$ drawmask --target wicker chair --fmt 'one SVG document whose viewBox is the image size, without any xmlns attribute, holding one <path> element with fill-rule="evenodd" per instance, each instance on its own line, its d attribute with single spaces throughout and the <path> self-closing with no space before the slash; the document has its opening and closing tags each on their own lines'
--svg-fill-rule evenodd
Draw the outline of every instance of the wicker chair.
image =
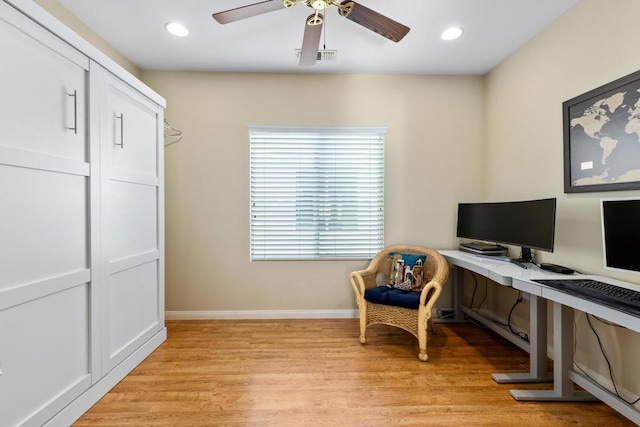
<svg viewBox="0 0 640 427">
<path fill-rule="evenodd" d="M 396 245 L 385 248 L 374 257 L 366 270 L 351 272 L 350 280 L 356 295 L 356 300 L 359 308 L 360 328 L 360 343 L 366 344 L 366 327 L 375 324 L 382 324 L 397 327 L 408 331 L 418 339 L 419 345 L 419 359 L 427 362 L 427 326 L 434 331 L 431 313 L 434 304 L 440 296 L 442 288 L 448 278 L 449 268 L 445 258 L 435 250 L 419 246 L 401 245 Z M 373 303 L 365 299 L 365 290 L 377 287 L 380 281 L 379 276 L 383 275 L 387 279 L 392 269 L 392 253 L 398 253 L 420 255 L 427 255 L 426 262 L 424 267 L 426 284 L 420 292 L 418 309 L 411 309 L 397 306 Z"/>
</svg>

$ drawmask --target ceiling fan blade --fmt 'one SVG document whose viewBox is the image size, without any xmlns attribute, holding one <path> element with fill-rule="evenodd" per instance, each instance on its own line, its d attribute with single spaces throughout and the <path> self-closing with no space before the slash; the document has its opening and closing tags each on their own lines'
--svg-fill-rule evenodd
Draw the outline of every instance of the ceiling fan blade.
<svg viewBox="0 0 640 427">
<path fill-rule="evenodd" d="M 212 14 L 212 17 L 221 24 L 224 24 L 236 21 L 266 13 L 285 8 L 284 4 L 282 0 L 269 0 L 224 11 Z"/>
<path fill-rule="evenodd" d="M 375 11 L 350 0 L 345 0 L 340 5 L 339 12 L 342 16 L 375 32 L 395 42 L 399 42 L 410 30 L 410 28 L 391 19 Z"/>
<path fill-rule="evenodd" d="M 319 14 L 312 14 L 307 18 L 300 57 L 299 66 L 311 66 L 316 65 L 323 24 L 323 15 L 318 13 Z"/>
</svg>

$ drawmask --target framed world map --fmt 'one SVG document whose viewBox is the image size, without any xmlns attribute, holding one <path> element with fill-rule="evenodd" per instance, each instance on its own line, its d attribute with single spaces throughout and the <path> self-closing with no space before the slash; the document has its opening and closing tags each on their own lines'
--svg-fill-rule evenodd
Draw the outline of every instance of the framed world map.
<svg viewBox="0 0 640 427">
<path fill-rule="evenodd" d="M 564 175 L 564 193 L 631 190 L 640 189 L 640 71 L 638 71 L 574 98 L 563 103 Z"/>
</svg>

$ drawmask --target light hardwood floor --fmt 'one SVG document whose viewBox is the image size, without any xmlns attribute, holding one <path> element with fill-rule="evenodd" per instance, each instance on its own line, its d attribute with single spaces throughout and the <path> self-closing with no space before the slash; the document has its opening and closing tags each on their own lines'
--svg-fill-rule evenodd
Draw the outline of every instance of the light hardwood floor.
<svg viewBox="0 0 640 427">
<path fill-rule="evenodd" d="M 452 325 L 436 324 L 437 334 L 429 337 L 429 362 L 423 363 L 417 359 L 417 340 L 404 331 L 384 326 L 374 326 L 369 329 L 367 345 L 358 343 L 358 322 L 354 319 L 325 320 L 199 321 L 167 321 L 168 340 L 73 425 L 86 426 L 403 426 L 628 426 L 635 425 L 602 403 L 551 403 L 517 402 L 508 394 L 511 388 L 551 388 L 551 385 L 500 385 L 492 381 L 490 374 L 494 372 L 521 372 L 528 369 L 528 354 L 487 330 L 471 325 Z"/>
</svg>

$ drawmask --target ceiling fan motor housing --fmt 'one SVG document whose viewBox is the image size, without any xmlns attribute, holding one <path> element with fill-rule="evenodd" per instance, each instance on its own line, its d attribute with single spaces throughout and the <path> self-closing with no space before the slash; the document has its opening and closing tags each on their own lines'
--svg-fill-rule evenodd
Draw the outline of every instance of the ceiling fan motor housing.
<svg viewBox="0 0 640 427">
<path fill-rule="evenodd" d="M 306 0 L 306 4 L 314 9 L 319 10 L 323 10 L 327 8 L 328 7 L 332 6 L 332 2 L 327 0 Z"/>
</svg>

